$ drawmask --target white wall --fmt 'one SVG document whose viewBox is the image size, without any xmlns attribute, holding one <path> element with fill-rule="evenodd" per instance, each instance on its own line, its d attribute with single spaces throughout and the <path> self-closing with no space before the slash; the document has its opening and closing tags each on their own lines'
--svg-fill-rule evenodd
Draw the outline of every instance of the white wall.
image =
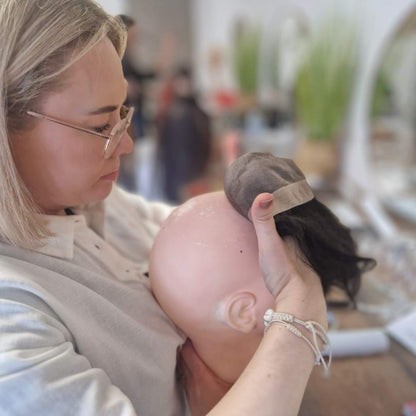
<svg viewBox="0 0 416 416">
<path fill-rule="evenodd" d="M 189 6 L 190 0 L 127 0 L 130 6 L 130 15 L 135 18 L 138 24 L 139 33 L 138 40 L 138 59 L 142 66 L 152 65 L 158 58 L 163 51 L 164 43 L 170 37 L 169 46 L 174 49 L 171 59 L 171 65 L 175 66 L 176 64 L 189 63 L 191 56 L 191 42 Z"/>
<path fill-rule="evenodd" d="M 113 15 L 122 14 L 127 14 L 128 12 L 128 6 L 126 0 L 96 0 L 107 12 L 108 13 Z"/>
<path fill-rule="evenodd" d="M 159 58 L 163 48 L 163 42 L 166 41 L 166 37 L 172 35 L 174 45 L 174 55 L 172 59 L 171 65 L 187 63 L 191 62 L 191 36 L 190 23 L 191 19 L 189 2 L 192 0 L 96 0 L 107 12 L 114 15 L 121 14 L 126 14 L 137 20 L 138 40 L 135 50 L 135 56 L 136 64 L 142 69 L 153 69 L 155 61 Z"/>
</svg>

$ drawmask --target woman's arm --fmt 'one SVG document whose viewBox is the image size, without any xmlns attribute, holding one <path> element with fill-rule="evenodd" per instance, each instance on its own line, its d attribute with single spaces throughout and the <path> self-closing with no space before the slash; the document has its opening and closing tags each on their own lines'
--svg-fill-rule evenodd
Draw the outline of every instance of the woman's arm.
<svg viewBox="0 0 416 416">
<path fill-rule="evenodd" d="M 290 416 L 298 413 L 304 391 L 315 361 L 315 357 L 307 343 L 294 335 L 281 325 L 272 325 L 265 335 L 258 349 L 246 369 L 234 385 L 210 412 L 210 416 L 255 415 L 264 416 L 269 415 Z M 270 207 L 264 207 L 271 198 L 271 194 L 260 194 L 254 202 L 250 214 L 258 236 L 260 265 L 268 288 L 276 297 L 276 311 L 290 313 L 303 320 L 314 320 L 326 326 L 326 306 L 319 279 L 313 272 L 299 260 L 288 256 L 285 245 L 276 232 L 272 214 Z M 193 364 L 188 362 L 187 388 L 189 397 L 195 397 L 195 390 L 207 388 L 205 386 L 192 386 L 189 382 Z M 190 405 L 193 415 L 204 414 L 200 409 L 200 405 L 191 399 Z"/>
</svg>

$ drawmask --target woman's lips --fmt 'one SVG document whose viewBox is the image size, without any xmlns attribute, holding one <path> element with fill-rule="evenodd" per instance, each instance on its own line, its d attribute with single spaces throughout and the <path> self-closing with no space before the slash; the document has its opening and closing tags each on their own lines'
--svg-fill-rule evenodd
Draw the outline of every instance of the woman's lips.
<svg viewBox="0 0 416 416">
<path fill-rule="evenodd" d="M 102 176 L 101 179 L 104 180 L 116 181 L 118 177 L 119 173 L 119 170 L 117 170 L 109 174 Z"/>
</svg>

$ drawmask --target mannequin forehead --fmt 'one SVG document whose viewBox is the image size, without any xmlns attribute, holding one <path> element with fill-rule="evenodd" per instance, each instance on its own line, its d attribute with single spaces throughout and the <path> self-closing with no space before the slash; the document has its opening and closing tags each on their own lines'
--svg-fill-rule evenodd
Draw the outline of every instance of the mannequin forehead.
<svg viewBox="0 0 416 416">
<path fill-rule="evenodd" d="M 215 192 L 198 196 L 191 199 L 176 209 L 168 219 L 162 229 L 166 227 L 170 229 L 177 228 L 184 228 L 190 231 L 194 230 L 194 234 L 198 235 L 201 231 L 207 234 L 211 229 L 217 235 L 228 235 L 228 230 L 250 239 L 255 236 L 252 224 L 235 210 L 228 201 L 224 192 Z M 211 228 L 215 225 L 214 229 Z"/>
<path fill-rule="evenodd" d="M 253 225 L 233 208 L 223 192 L 215 192 L 193 198 L 175 210 L 163 226 L 158 238 L 173 246 L 186 250 L 188 254 L 219 257 L 220 265 L 224 259 L 224 253 L 244 254 L 245 249 L 247 254 L 252 253 L 257 256 L 257 242 Z"/>
<path fill-rule="evenodd" d="M 175 290 L 182 299 L 184 293 L 192 293 L 192 297 L 204 296 L 206 302 L 210 292 L 216 300 L 238 287 L 243 288 L 262 281 L 258 264 L 257 249 L 257 241 L 253 225 L 231 206 L 223 192 L 217 192 L 199 196 L 190 200 L 175 210 L 164 224 L 155 241 L 152 254 L 152 262 L 151 269 L 157 284 L 166 279 L 170 279 L 172 283 L 169 296 L 175 297 Z"/>
</svg>

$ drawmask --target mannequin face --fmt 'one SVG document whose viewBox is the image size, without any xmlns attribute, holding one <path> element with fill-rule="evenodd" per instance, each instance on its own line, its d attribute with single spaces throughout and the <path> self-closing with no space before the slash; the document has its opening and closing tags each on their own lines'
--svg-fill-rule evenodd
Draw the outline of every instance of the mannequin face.
<svg viewBox="0 0 416 416">
<path fill-rule="evenodd" d="M 177 208 L 167 220 L 156 238 L 151 257 L 150 278 L 155 296 L 161 306 L 179 328 L 189 336 L 202 359 L 219 377 L 232 383 L 242 372 L 258 345 L 263 335 L 263 317 L 265 310 L 274 306 L 274 299 L 265 286 L 258 264 L 257 240 L 252 224 L 242 216 L 230 205 L 223 192 L 217 192 L 196 197 Z"/>
</svg>

